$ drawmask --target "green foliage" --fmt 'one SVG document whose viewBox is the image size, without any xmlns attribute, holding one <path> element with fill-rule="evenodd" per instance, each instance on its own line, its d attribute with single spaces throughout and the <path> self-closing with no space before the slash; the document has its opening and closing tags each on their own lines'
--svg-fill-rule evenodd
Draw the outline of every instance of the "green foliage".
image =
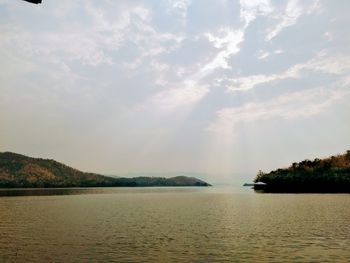
<svg viewBox="0 0 350 263">
<path fill-rule="evenodd" d="M 279 169 L 266 173 L 259 171 L 255 179 L 255 182 L 261 182 L 266 184 L 266 191 L 273 192 L 350 192 L 350 150 L 345 153 L 346 154 L 334 156 L 324 159 L 305 160 L 298 163 L 293 163 L 290 167 L 283 169 Z"/>
</svg>

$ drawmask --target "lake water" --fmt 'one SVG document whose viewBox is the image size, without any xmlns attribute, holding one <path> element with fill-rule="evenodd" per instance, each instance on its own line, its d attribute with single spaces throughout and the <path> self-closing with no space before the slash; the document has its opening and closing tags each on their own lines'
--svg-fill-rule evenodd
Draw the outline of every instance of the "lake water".
<svg viewBox="0 0 350 263">
<path fill-rule="evenodd" d="M 0 262 L 350 262 L 350 194 L 257 194 L 249 189 L 240 189 L 211 187 L 209 188 L 146 188 L 70 189 L 31 191 L 0 191 L 0 258 Z M 30 193 L 31 196 L 18 196 Z"/>
</svg>

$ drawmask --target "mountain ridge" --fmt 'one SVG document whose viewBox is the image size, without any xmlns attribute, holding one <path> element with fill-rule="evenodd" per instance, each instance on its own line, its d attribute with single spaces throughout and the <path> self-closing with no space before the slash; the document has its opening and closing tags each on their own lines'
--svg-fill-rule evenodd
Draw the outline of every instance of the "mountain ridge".
<svg viewBox="0 0 350 263">
<path fill-rule="evenodd" d="M 52 159 L 37 158 L 31 157 L 16 153 L 10 152 L 0 152 L 0 187 L 7 188 L 29 188 L 52 187 L 127 187 L 164 186 L 209 186 L 211 185 L 195 177 L 177 176 L 169 178 L 161 177 L 150 177 L 142 176 L 130 178 L 124 177 L 115 177 L 107 176 L 95 173 L 85 172 L 76 169 Z"/>
</svg>

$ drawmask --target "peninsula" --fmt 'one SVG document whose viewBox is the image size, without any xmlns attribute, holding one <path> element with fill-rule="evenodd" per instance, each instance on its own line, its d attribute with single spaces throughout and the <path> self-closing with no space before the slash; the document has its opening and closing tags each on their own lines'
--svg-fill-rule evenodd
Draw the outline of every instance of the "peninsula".
<svg viewBox="0 0 350 263">
<path fill-rule="evenodd" d="M 83 172 L 51 159 L 45 159 L 28 157 L 20 154 L 9 152 L 0 153 L 0 188 L 45 188 L 78 187 L 135 187 L 158 186 L 211 186 L 207 183 L 194 177 L 178 176 L 169 178 L 161 177 L 135 177 L 131 178 L 106 176 L 94 173 Z"/>
<path fill-rule="evenodd" d="M 265 192 L 286 193 L 310 192 L 317 193 L 350 193 L 350 151 L 348 151 L 344 154 L 338 155 L 323 159 L 305 160 L 298 163 L 293 163 L 290 167 L 273 171 L 266 173 L 259 171 L 254 181 L 255 182 L 254 189 Z"/>
</svg>

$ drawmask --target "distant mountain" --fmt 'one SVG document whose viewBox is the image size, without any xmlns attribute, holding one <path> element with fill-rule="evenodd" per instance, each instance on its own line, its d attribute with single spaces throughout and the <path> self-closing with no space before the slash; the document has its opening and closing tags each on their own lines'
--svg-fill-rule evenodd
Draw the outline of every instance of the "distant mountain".
<svg viewBox="0 0 350 263">
<path fill-rule="evenodd" d="M 255 180 L 256 183 L 260 182 L 265 184 L 258 184 L 253 187 L 257 190 L 262 190 L 266 192 L 337 192 L 350 193 L 350 151 L 348 151 L 344 154 L 323 159 L 305 160 L 298 163 L 293 163 L 290 167 L 269 172 L 270 173 L 259 172 Z"/>
<path fill-rule="evenodd" d="M 54 160 L 28 157 L 20 154 L 9 152 L 0 153 L 0 187 L 7 188 L 36 187 L 112 187 L 163 186 L 211 186 L 207 183 L 194 177 L 178 176 L 169 178 L 157 177 L 136 177 L 132 178 L 120 177 L 116 178 L 93 173 L 83 172 L 58 162 Z"/>
</svg>

